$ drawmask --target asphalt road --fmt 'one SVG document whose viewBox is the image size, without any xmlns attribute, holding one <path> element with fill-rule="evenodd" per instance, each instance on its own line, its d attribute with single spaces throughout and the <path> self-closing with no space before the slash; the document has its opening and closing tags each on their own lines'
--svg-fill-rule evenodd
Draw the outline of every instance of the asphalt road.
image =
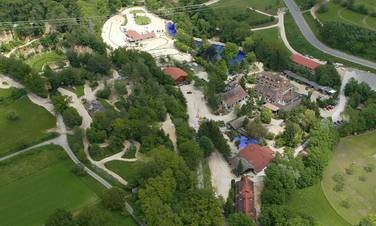
<svg viewBox="0 0 376 226">
<path fill-rule="evenodd" d="M 294 0 L 283 0 L 285 4 L 288 8 L 292 15 L 295 22 L 298 26 L 300 30 L 303 34 L 307 41 L 316 48 L 327 54 L 346 60 L 355 63 L 371 68 L 376 69 L 376 63 L 342 52 L 331 48 L 325 45 L 316 38 L 316 37 L 305 20 L 299 8 L 296 4 Z"/>
</svg>

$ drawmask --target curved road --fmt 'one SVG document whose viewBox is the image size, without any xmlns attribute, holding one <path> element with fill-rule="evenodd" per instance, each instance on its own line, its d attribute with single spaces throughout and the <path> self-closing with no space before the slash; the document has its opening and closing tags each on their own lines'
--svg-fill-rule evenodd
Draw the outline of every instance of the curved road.
<svg viewBox="0 0 376 226">
<path fill-rule="evenodd" d="M 288 8 L 292 15 L 295 22 L 298 26 L 300 30 L 303 34 L 307 41 L 316 48 L 327 54 L 346 60 L 355 63 L 371 68 L 376 69 L 376 63 L 342 52 L 331 48 L 325 45 L 317 39 L 307 23 L 306 22 L 299 8 L 296 4 L 294 0 L 283 0 L 285 4 Z"/>
</svg>

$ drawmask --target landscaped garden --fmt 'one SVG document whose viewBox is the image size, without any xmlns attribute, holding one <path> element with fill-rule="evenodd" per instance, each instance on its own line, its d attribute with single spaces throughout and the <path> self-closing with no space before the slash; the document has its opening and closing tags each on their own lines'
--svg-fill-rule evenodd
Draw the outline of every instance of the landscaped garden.
<svg viewBox="0 0 376 226">
<path fill-rule="evenodd" d="M 99 201 L 99 197 L 95 192 L 98 188 L 95 181 L 88 177 L 84 176 L 77 176 L 72 172 L 73 164 L 64 151 L 59 147 L 52 145 L 36 149 L 0 163 L 0 219 L 1 225 L 22 226 L 39 226 L 43 225 L 48 216 L 58 208 L 67 209 L 73 211 L 77 211 L 84 207 L 95 203 Z"/>
<path fill-rule="evenodd" d="M 38 71 L 41 71 L 43 68 L 43 66 L 49 63 L 59 62 L 63 60 L 64 60 L 64 56 L 60 55 L 53 51 L 49 52 L 48 52 L 35 55 L 29 58 L 26 62 L 28 64 L 33 68 Z"/>
<path fill-rule="evenodd" d="M 376 212 L 376 197 L 375 193 L 376 181 L 376 132 L 372 132 L 361 135 L 343 138 L 338 145 L 330 162 L 325 171 L 322 186 L 326 197 L 340 215 L 352 224 L 357 224 L 361 219 L 365 218 L 368 214 Z"/>
<path fill-rule="evenodd" d="M 147 25 L 151 23 L 151 19 L 149 17 L 140 15 L 135 15 L 135 21 L 137 25 Z"/>
<path fill-rule="evenodd" d="M 5 155 L 11 152 L 29 145 L 37 143 L 45 139 L 50 138 L 53 134 L 48 132 L 47 130 L 55 127 L 56 122 L 54 117 L 46 110 L 42 107 L 36 105 L 29 100 L 27 96 L 17 97 L 12 97 L 12 89 L 0 89 L 0 142 L 0 156 Z"/>
<path fill-rule="evenodd" d="M 117 174 L 121 176 L 122 178 L 128 182 L 132 182 L 136 180 L 137 173 L 144 163 L 140 161 L 132 162 L 116 161 L 113 161 L 106 163 L 106 167 Z"/>
</svg>

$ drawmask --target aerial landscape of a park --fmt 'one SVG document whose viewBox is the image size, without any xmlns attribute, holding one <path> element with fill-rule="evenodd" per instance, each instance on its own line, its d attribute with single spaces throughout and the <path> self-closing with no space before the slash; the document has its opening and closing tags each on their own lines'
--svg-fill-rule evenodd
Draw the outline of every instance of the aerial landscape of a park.
<svg viewBox="0 0 376 226">
<path fill-rule="evenodd" d="M 376 226 L 376 0 L 62 0 L 0 0 L 0 226 L 206 226 Z"/>
</svg>

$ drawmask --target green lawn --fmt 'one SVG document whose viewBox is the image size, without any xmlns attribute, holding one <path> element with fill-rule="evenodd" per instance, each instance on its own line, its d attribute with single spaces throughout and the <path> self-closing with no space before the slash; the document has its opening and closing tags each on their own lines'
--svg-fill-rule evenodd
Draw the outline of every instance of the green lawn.
<svg viewBox="0 0 376 226">
<path fill-rule="evenodd" d="M 144 163 L 139 161 L 135 162 L 114 161 L 113 161 L 106 163 L 106 167 L 112 171 L 113 171 L 119 175 L 125 180 L 129 182 L 135 181 L 136 178 L 135 177 L 137 173 L 140 168 Z"/>
<path fill-rule="evenodd" d="M 136 15 L 135 17 L 135 21 L 137 25 L 147 25 L 151 23 L 151 19 L 149 17 L 145 16 Z"/>
<path fill-rule="evenodd" d="M 369 29 L 376 30 L 376 18 L 374 17 L 369 17 L 365 15 L 349 10 L 339 5 L 332 2 L 329 2 L 327 6 L 328 6 L 328 11 L 324 13 L 318 13 L 317 15 L 319 19 L 323 22 L 335 21 L 340 22 L 346 23 L 358 26 Z"/>
<path fill-rule="evenodd" d="M 290 52 L 286 47 L 280 37 L 278 28 L 273 28 L 269 29 L 256 31 L 253 33 L 254 39 L 262 39 L 270 43 L 272 43 L 283 48 L 285 48 L 286 52 Z"/>
<path fill-rule="evenodd" d="M 285 15 L 285 21 L 284 19 L 285 25 L 286 35 L 289 42 L 292 47 L 297 51 L 305 55 L 307 54 L 324 61 L 329 61 L 339 63 L 341 63 L 350 67 L 352 67 L 368 71 L 376 72 L 374 69 L 366 67 L 334 57 L 324 53 L 317 49 L 308 42 L 300 31 L 298 27 L 295 23 L 291 15 L 289 13 Z M 310 24 L 310 22 L 307 23 Z"/>
<path fill-rule="evenodd" d="M 88 182 L 88 177 L 77 177 L 71 171 L 73 164 L 60 147 L 51 145 L 39 148 L 27 153 L 23 154 L 0 164 L 0 219 L 1 225 L 14 226 L 41 226 L 52 212 L 57 208 L 64 208 L 72 211 L 76 211 L 86 206 L 94 204 L 99 200 L 98 196 L 92 189 L 93 182 Z"/>
<path fill-rule="evenodd" d="M 326 226 L 350 226 L 350 224 L 345 221 L 341 216 L 339 216 L 329 203 L 322 191 L 320 184 L 317 184 L 311 187 L 296 191 L 292 196 L 292 200 L 288 203 L 288 207 L 294 211 L 303 213 L 307 215 L 315 218 L 315 220 L 319 222 L 319 225 Z"/>
<path fill-rule="evenodd" d="M 145 11 L 141 9 L 133 9 L 135 10 L 131 10 L 130 13 L 133 14 L 141 13 L 145 13 Z"/>
<path fill-rule="evenodd" d="M 376 132 L 363 134 L 363 135 L 347 137 L 342 139 L 337 147 L 335 152 L 324 174 L 323 185 L 324 192 L 327 198 L 337 211 L 340 214 L 348 221 L 353 224 L 357 223 L 368 214 L 376 212 Z M 344 179 L 344 184 L 343 191 L 336 192 L 332 188 L 337 184 L 333 179 L 333 174 L 340 173 Z M 363 168 L 371 164 L 375 169 L 371 172 L 366 172 Z M 346 200 L 349 204 L 349 208 L 344 208 L 339 204 Z M 347 169 L 352 169 L 353 173 L 350 175 L 344 171 Z M 365 177 L 365 182 L 358 178 Z"/>
<path fill-rule="evenodd" d="M 35 55 L 28 59 L 26 62 L 28 64 L 33 68 L 38 71 L 41 71 L 44 65 L 48 63 L 58 62 L 64 60 L 64 56 L 60 55 L 53 51 L 49 52 L 48 52 Z"/>
<path fill-rule="evenodd" d="M 77 85 L 79 86 L 72 87 L 68 87 L 67 89 L 73 92 L 79 97 L 83 96 L 84 94 L 84 86 L 82 85 Z"/>
<path fill-rule="evenodd" d="M 6 155 L 15 150 L 31 144 L 36 143 L 52 135 L 48 133 L 47 130 L 55 127 L 56 122 L 54 117 L 45 109 L 32 103 L 26 96 L 11 103 L 4 103 L 0 104 L 0 156 Z M 11 121 L 6 118 L 9 112 L 15 112 L 20 117 L 15 121 Z M 10 90 L 1 90 L 0 97 L 4 97 L 10 94 Z"/>
<path fill-rule="evenodd" d="M 106 215 L 107 215 L 108 219 L 108 224 L 106 225 L 117 226 L 135 226 L 137 225 L 131 216 L 126 211 L 124 212 L 119 212 L 121 211 L 115 212 L 113 212 L 105 209 L 101 203 L 99 203 L 95 205 L 88 208 L 96 208 L 98 209 Z"/>
<path fill-rule="evenodd" d="M 282 7 L 284 5 L 283 4 L 281 0 L 221 0 L 219 3 L 213 4 L 214 9 L 215 8 L 227 8 L 225 9 L 237 7 L 242 8 L 242 9 L 251 7 L 258 10 L 273 14 L 277 14 L 278 8 Z"/>
</svg>

